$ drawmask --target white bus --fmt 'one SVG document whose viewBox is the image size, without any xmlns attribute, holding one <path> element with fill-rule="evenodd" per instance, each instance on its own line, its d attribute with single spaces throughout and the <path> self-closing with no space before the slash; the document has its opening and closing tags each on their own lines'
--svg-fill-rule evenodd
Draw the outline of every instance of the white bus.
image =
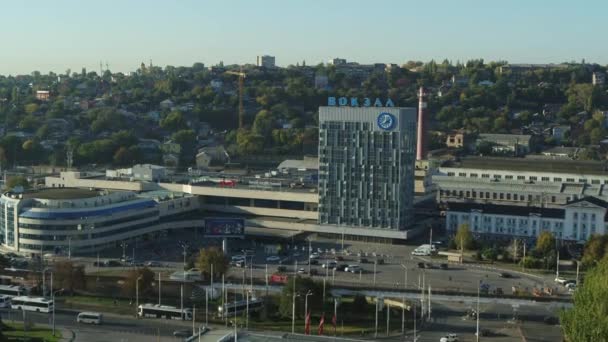
<svg viewBox="0 0 608 342">
<path fill-rule="evenodd" d="M 25 287 L 17 285 L 0 285 L 0 295 L 6 295 L 12 297 L 26 295 L 27 291 Z"/>
<path fill-rule="evenodd" d="M 80 312 L 77 317 L 76 321 L 79 323 L 94 324 L 98 325 L 102 323 L 102 319 L 103 315 L 99 313 L 93 312 Z"/>
<path fill-rule="evenodd" d="M 41 297 L 19 296 L 11 298 L 11 308 L 14 309 L 48 313 L 52 311 L 54 304 L 52 300 Z"/>
<path fill-rule="evenodd" d="M 218 317 L 224 318 L 225 313 L 229 317 L 240 314 L 246 311 L 248 306 L 250 314 L 252 312 L 259 311 L 263 306 L 263 300 L 254 298 L 248 301 L 244 300 L 235 302 L 230 302 L 224 305 L 218 306 Z"/>
<path fill-rule="evenodd" d="M 143 304 L 138 307 L 138 313 L 139 317 L 163 318 L 170 319 L 192 320 L 192 310 L 188 308 L 181 309 L 171 306 L 167 306 L 155 304 Z"/>
<path fill-rule="evenodd" d="M 11 306 L 11 296 L 5 295 L 0 295 L 0 308 L 10 308 Z"/>
</svg>

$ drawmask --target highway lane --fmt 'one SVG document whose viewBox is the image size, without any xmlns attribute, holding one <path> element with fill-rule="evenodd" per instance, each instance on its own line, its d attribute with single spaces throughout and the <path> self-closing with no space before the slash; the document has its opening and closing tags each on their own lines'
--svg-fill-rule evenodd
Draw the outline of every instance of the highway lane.
<svg viewBox="0 0 608 342">
<path fill-rule="evenodd" d="M 84 324 L 80 324 L 76 322 L 77 311 L 57 309 L 55 316 L 55 324 L 57 329 L 62 328 L 73 330 L 77 337 L 76 341 L 108 341 L 112 340 L 119 341 L 135 340 L 149 341 L 151 337 L 161 336 L 162 340 L 179 341 L 180 339 L 174 337 L 172 333 L 176 330 L 192 329 L 192 322 L 187 322 L 175 320 L 157 319 L 138 319 L 131 317 L 104 313 L 104 317 L 103 324 L 99 326 Z M 26 312 L 26 319 L 38 324 L 47 325 L 52 326 L 51 314 L 30 312 Z M 0 313 L 3 320 L 8 320 L 23 321 L 23 312 L 18 310 L 0 309 Z M 196 329 L 200 324 L 195 322 Z"/>
</svg>

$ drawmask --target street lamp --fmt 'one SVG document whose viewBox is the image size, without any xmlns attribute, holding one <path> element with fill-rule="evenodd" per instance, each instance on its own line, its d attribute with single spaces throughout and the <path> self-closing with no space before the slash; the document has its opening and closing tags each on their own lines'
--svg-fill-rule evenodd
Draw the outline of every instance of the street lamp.
<svg viewBox="0 0 608 342">
<path fill-rule="evenodd" d="M 55 336 L 55 304 L 54 299 L 56 294 L 60 292 L 63 292 L 64 289 L 62 287 L 62 289 L 52 292 L 52 300 L 53 304 L 52 311 L 52 335 Z"/>
<path fill-rule="evenodd" d="M 143 277 L 141 274 L 136 280 L 136 317 L 138 317 L 137 312 L 138 314 L 139 300 L 139 281 L 143 279 Z"/>
<path fill-rule="evenodd" d="M 42 270 L 42 295 L 45 299 L 46 289 L 45 280 L 46 276 L 45 275 L 47 270 L 49 270 L 51 269 L 47 267 Z M 51 273 L 52 275 L 52 270 Z"/>
<path fill-rule="evenodd" d="M 305 317 L 308 317 L 308 296 L 313 295 L 313 292 L 310 290 L 309 289 L 305 296 Z M 306 327 L 306 322 L 305 325 Z M 306 328 L 305 329 L 306 331 Z"/>
<path fill-rule="evenodd" d="M 476 322 L 476 341 L 479 342 L 479 318 L 480 314 L 479 310 L 480 300 L 480 292 L 481 280 L 480 280 L 478 285 L 477 298 L 477 303 Z"/>
<path fill-rule="evenodd" d="M 69 235 L 67 239 L 68 241 L 68 259 L 71 260 L 71 243 L 72 237 L 70 236 Z"/>
<path fill-rule="evenodd" d="M 408 278 L 407 274 L 408 270 L 406 266 L 403 264 L 401 264 L 401 266 L 404 270 L 404 290 L 407 290 L 407 282 Z"/>
<path fill-rule="evenodd" d="M 123 241 L 124 242 L 120 242 L 122 243 L 120 244 L 123 250 L 122 256 L 123 262 L 126 258 L 126 248 L 128 244 L 127 243 Z"/>
<path fill-rule="evenodd" d="M 299 294 L 295 292 L 295 287 L 294 285 L 294 290 L 292 300 L 292 334 L 296 333 L 295 332 L 295 299 L 300 296 Z M 293 284 L 295 285 L 295 283 Z"/>
<path fill-rule="evenodd" d="M 181 241 L 177 244 L 183 249 L 183 268 L 185 271 L 186 267 L 186 262 L 187 248 L 190 246 L 185 242 Z"/>
</svg>

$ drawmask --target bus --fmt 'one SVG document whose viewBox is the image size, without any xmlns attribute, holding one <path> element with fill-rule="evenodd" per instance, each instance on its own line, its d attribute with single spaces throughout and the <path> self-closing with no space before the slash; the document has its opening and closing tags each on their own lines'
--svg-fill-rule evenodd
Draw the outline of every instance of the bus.
<svg viewBox="0 0 608 342">
<path fill-rule="evenodd" d="M 225 313 L 229 317 L 242 313 L 246 311 L 248 306 L 250 313 L 258 311 L 262 309 L 264 303 L 262 299 L 253 298 L 248 301 L 244 300 L 239 301 L 235 302 L 230 302 L 224 305 L 218 306 L 218 318 L 225 318 Z"/>
<path fill-rule="evenodd" d="M 24 295 L 27 293 L 26 288 L 22 286 L 16 285 L 0 285 L 0 295 L 6 295 L 12 297 Z"/>
<path fill-rule="evenodd" d="M 11 306 L 11 296 L 5 295 L 0 295 L 0 308 L 10 308 Z"/>
<path fill-rule="evenodd" d="M 188 308 L 180 309 L 172 306 L 168 306 L 155 304 L 144 304 L 138 306 L 138 316 L 141 317 L 159 318 L 188 320 L 192 320 L 192 310 Z"/>
<path fill-rule="evenodd" d="M 41 297 L 20 296 L 16 296 L 11 299 L 11 308 L 14 309 L 48 313 L 52 311 L 54 304 L 52 300 Z"/>
</svg>

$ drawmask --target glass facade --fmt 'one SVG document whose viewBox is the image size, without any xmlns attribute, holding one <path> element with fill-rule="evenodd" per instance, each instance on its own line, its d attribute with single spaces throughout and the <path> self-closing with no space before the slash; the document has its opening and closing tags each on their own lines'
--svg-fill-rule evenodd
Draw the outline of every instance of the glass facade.
<svg viewBox="0 0 608 342">
<path fill-rule="evenodd" d="M 411 224 L 413 199 L 414 170 L 416 147 L 416 113 L 415 109 L 322 107 L 320 112 L 319 149 L 319 223 L 360 227 L 402 230 Z M 388 111 L 397 121 L 396 127 L 389 129 L 378 128 L 377 116 Z"/>
</svg>

